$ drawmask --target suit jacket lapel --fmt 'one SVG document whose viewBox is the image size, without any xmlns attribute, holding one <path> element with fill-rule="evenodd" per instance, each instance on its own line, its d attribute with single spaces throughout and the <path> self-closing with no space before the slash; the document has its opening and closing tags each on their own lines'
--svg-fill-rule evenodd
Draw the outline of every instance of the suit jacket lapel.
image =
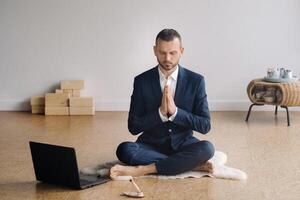
<svg viewBox="0 0 300 200">
<path fill-rule="evenodd" d="M 184 99 L 180 97 L 185 94 L 185 93 L 184 89 L 185 91 L 186 81 L 188 80 L 186 80 L 184 68 L 182 68 L 179 64 L 178 66 L 179 68 L 177 81 L 176 88 L 175 92 L 174 99 L 176 105 L 179 104 L 180 104 L 181 99 Z"/>
<path fill-rule="evenodd" d="M 153 93 L 156 98 L 159 99 L 160 102 L 162 98 L 162 93 L 160 83 L 158 68 L 158 66 L 156 66 L 153 71 L 152 82 Z"/>
</svg>

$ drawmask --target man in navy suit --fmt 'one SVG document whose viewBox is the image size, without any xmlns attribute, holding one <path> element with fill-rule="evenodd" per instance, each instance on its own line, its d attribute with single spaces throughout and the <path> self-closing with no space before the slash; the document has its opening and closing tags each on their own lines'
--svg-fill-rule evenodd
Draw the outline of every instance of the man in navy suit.
<svg viewBox="0 0 300 200">
<path fill-rule="evenodd" d="M 134 135 L 140 134 L 136 142 L 124 142 L 119 145 L 116 152 L 118 159 L 128 166 L 116 165 L 110 169 L 110 174 L 112 178 L 120 175 L 140 176 L 153 173 L 165 175 L 174 175 L 191 170 L 200 170 L 212 172 L 213 168 L 210 162 L 206 162 L 214 155 L 214 147 L 210 142 L 203 140 L 201 141 L 193 136 L 193 130 L 203 134 L 208 133 L 211 127 L 210 118 L 204 79 L 201 75 L 184 68 L 178 64 L 184 50 L 182 46 L 181 37 L 176 30 L 170 29 L 164 29 L 157 35 L 154 50 L 159 65 L 135 77 L 128 120 L 128 130 Z"/>
</svg>

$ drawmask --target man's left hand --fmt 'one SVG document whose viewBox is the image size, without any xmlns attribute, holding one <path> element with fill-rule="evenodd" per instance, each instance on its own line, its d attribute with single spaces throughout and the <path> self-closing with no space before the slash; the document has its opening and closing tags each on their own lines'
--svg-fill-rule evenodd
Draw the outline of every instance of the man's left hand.
<svg viewBox="0 0 300 200">
<path fill-rule="evenodd" d="M 171 117 L 174 113 L 175 115 L 176 110 L 176 106 L 173 98 L 171 92 L 170 87 L 168 87 L 167 98 L 167 107 L 168 113 Z"/>
</svg>

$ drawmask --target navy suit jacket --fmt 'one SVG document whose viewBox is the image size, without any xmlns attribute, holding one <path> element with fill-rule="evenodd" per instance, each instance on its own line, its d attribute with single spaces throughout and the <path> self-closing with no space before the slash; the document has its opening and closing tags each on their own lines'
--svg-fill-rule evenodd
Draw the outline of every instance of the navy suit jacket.
<svg viewBox="0 0 300 200">
<path fill-rule="evenodd" d="M 131 134 L 136 135 L 142 133 L 138 138 L 136 142 L 144 142 L 158 147 L 169 144 L 175 150 L 179 148 L 182 145 L 190 144 L 199 141 L 199 140 L 192 136 L 193 134 L 193 130 L 204 134 L 209 132 L 211 126 L 210 123 L 210 118 L 204 79 L 202 75 L 195 73 L 180 66 L 179 67 L 176 89 L 174 97 L 175 104 L 177 107 L 177 114 L 173 121 L 163 122 L 160 117 L 158 110 L 161 104 L 162 94 L 159 77 L 158 66 L 157 66 L 135 77 L 134 82 L 133 94 L 132 94 L 129 114 L 128 119 L 128 128 Z"/>
</svg>

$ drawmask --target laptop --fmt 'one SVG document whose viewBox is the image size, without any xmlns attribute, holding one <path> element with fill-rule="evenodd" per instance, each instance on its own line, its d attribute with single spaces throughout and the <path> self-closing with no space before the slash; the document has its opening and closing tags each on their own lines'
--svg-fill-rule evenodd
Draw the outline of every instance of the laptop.
<svg viewBox="0 0 300 200">
<path fill-rule="evenodd" d="M 35 142 L 30 141 L 29 143 L 32 157 L 35 174 L 37 180 L 47 183 L 61 185 L 69 187 L 76 189 L 83 189 L 104 183 L 110 180 L 110 177 L 100 177 L 96 176 L 84 175 L 79 173 L 77 163 L 75 149 L 73 148 Z"/>
</svg>

